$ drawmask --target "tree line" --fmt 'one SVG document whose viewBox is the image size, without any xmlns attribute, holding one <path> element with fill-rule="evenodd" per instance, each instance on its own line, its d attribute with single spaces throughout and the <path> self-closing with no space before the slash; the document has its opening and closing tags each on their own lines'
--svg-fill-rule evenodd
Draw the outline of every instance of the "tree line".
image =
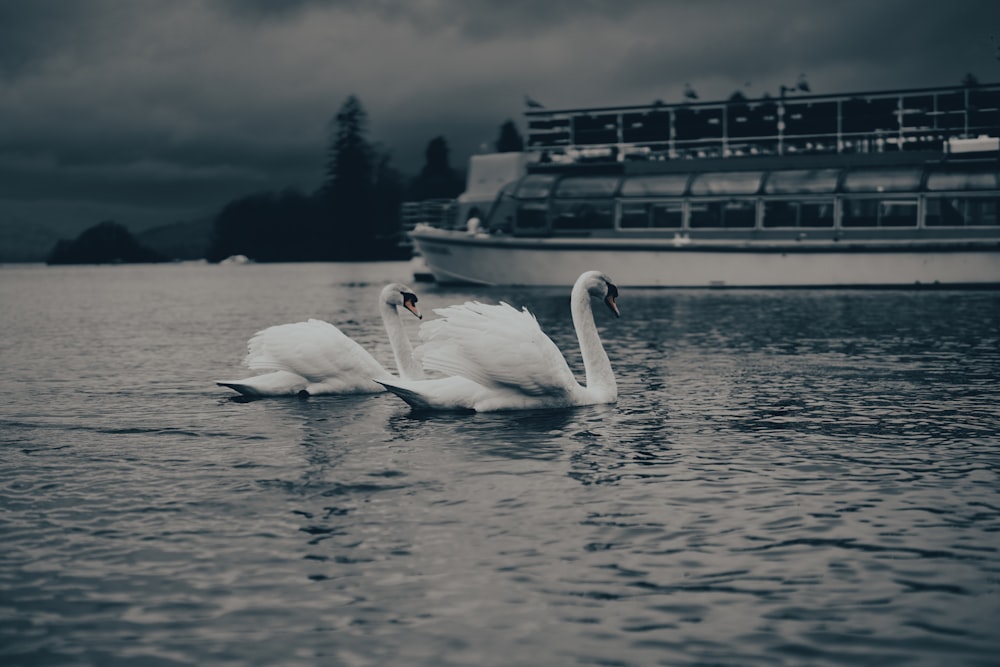
<svg viewBox="0 0 1000 667">
<path fill-rule="evenodd" d="M 450 166 L 448 144 L 443 136 L 434 137 L 427 145 L 424 167 L 408 184 L 391 162 L 391 156 L 384 148 L 368 140 L 368 116 L 360 100 L 352 94 L 347 99 L 329 124 L 324 181 L 314 193 L 306 194 L 292 189 L 254 194 L 228 203 L 215 219 L 206 259 L 216 261 L 239 253 L 257 261 L 319 261 L 388 259 L 409 257 L 408 250 L 400 246 L 402 201 L 455 197 L 464 190 L 464 176 Z M 517 132 L 512 121 L 507 121 L 501 129 L 497 150 L 521 150 L 523 144 L 510 138 L 510 131 Z"/>
<path fill-rule="evenodd" d="M 259 262 L 370 260 L 408 258 L 409 250 L 401 246 L 401 205 L 403 201 L 455 197 L 464 190 L 464 174 L 450 166 L 448 141 L 441 135 L 431 139 L 425 151 L 425 164 L 416 176 L 408 180 L 392 165 L 389 151 L 368 139 L 368 116 L 360 100 L 351 94 L 329 123 L 323 182 L 313 193 L 292 188 L 254 193 L 226 203 L 214 219 L 205 258 L 213 263 L 237 254 Z M 48 263 L 148 262 L 162 259 L 133 241 L 125 227 L 110 220 L 84 231 L 75 241 L 60 241 L 49 255 Z M 502 123 L 495 147 L 498 152 L 523 150 L 523 142 L 512 120 Z"/>
</svg>

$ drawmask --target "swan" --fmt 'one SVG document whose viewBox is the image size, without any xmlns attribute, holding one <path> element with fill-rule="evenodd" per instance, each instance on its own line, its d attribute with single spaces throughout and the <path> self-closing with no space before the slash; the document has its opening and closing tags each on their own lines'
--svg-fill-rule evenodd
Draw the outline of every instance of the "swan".
<svg viewBox="0 0 1000 667">
<path fill-rule="evenodd" d="M 283 396 L 304 393 L 309 395 L 378 393 L 386 390 L 373 379 L 386 379 L 394 377 L 359 344 L 328 322 L 312 319 L 306 321 L 272 326 L 256 333 L 249 341 L 245 365 L 254 370 L 267 370 L 271 372 L 238 380 L 220 380 L 215 383 L 250 397 Z M 402 283 L 393 283 L 384 287 L 379 296 L 378 305 L 401 379 L 412 380 L 424 377 L 420 364 L 413 358 L 413 350 L 400 320 L 398 307 L 403 307 L 422 319 L 416 304 L 418 300 L 412 289 Z"/>
<path fill-rule="evenodd" d="M 520 311 L 503 302 L 497 305 L 470 302 L 434 310 L 441 318 L 424 323 L 419 330 L 423 343 L 415 349 L 425 371 L 441 373 L 449 377 L 422 380 L 378 379 L 379 383 L 418 410 L 473 410 L 479 412 L 505 410 L 555 408 L 610 403 L 617 401 L 617 385 L 609 359 L 598 334 L 590 297 L 601 299 L 618 318 L 620 314 L 616 301 L 618 289 L 608 276 L 598 271 L 586 271 L 576 280 L 571 293 L 571 315 L 581 350 L 586 376 L 586 386 L 578 384 L 558 347 L 541 329 L 533 315 L 524 308 Z"/>
</svg>

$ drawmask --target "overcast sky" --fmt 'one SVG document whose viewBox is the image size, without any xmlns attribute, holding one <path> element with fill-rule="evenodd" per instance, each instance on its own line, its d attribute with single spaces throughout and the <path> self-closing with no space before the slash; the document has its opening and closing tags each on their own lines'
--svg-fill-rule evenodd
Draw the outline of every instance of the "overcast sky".
<svg viewBox="0 0 1000 667">
<path fill-rule="evenodd" d="M 680 102 L 686 82 L 705 100 L 724 99 L 737 89 L 754 98 L 793 83 L 804 73 L 815 94 L 954 85 L 969 71 L 984 83 L 1000 82 L 1000 3 L 993 0 L 397 0 L 0 0 L 0 220 L 40 223 L 80 219 L 89 225 L 110 217 L 134 227 L 212 215 L 231 198 L 256 191 L 294 186 L 309 193 L 321 183 L 328 122 L 349 95 L 357 95 L 370 116 L 370 139 L 388 148 L 398 169 L 413 173 L 421 166 L 427 141 L 442 134 L 451 146 L 451 165 L 462 167 L 469 153 L 493 143 L 504 120 L 513 118 L 521 128 L 525 93 L 553 108 Z"/>
</svg>

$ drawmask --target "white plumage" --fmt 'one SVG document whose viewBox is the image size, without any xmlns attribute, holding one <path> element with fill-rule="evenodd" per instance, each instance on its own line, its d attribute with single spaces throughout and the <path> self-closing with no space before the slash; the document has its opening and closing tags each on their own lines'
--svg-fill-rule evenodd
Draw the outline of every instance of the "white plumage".
<svg viewBox="0 0 1000 667">
<path fill-rule="evenodd" d="M 570 393 L 577 383 L 556 344 L 541 330 L 534 316 L 525 309 L 519 311 L 507 304 L 488 305 L 477 302 L 434 310 L 442 319 L 427 323 L 421 330 L 421 338 L 427 342 L 419 350 L 425 369 L 441 372 L 445 375 L 464 377 L 484 386 L 499 390 L 509 388 L 530 396 L 562 396 Z"/>
<path fill-rule="evenodd" d="M 392 379 L 392 374 L 366 350 L 332 324 L 311 318 L 307 321 L 273 326 L 258 332 L 250 339 L 245 363 L 250 369 L 269 372 L 239 380 L 219 380 L 218 385 L 228 387 L 246 396 L 257 397 L 295 395 L 303 392 L 310 395 L 331 394 L 364 394 L 384 391 L 384 387 L 374 379 Z M 417 298 L 410 287 L 394 282 L 380 292 L 378 305 L 401 378 L 409 380 L 423 378 L 423 372 L 413 357 L 412 348 L 400 321 L 397 308 L 401 306 L 421 317 L 416 307 Z"/>
<path fill-rule="evenodd" d="M 618 315 L 616 287 L 605 274 L 589 270 L 578 278 L 571 293 L 571 311 L 584 362 L 587 385 L 578 384 L 558 347 L 540 328 L 535 318 L 526 310 L 519 311 L 504 303 L 493 305 L 471 302 L 435 310 L 440 319 L 425 323 L 419 332 L 423 343 L 415 351 L 425 370 L 451 376 L 436 380 L 379 380 L 384 386 L 417 409 L 465 409 L 479 411 L 550 408 L 616 402 L 617 387 L 611 366 L 596 329 L 590 298 L 601 298 Z"/>
</svg>

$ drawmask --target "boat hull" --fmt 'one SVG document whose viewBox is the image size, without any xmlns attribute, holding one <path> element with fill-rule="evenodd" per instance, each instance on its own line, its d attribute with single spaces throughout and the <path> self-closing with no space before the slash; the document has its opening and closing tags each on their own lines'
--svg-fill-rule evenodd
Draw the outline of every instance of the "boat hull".
<svg viewBox="0 0 1000 667">
<path fill-rule="evenodd" d="M 975 286 L 1000 285 L 1000 243 L 995 239 L 958 242 L 941 241 L 926 243 L 904 242 L 880 243 L 797 242 L 779 243 L 731 242 L 688 242 L 665 239 L 567 239 L 476 236 L 454 231 L 430 229 L 410 234 L 434 278 L 441 284 L 464 283 L 495 285 L 570 286 L 583 270 L 598 269 L 610 273 L 621 286 L 644 287 L 893 287 L 930 285 Z"/>
</svg>

